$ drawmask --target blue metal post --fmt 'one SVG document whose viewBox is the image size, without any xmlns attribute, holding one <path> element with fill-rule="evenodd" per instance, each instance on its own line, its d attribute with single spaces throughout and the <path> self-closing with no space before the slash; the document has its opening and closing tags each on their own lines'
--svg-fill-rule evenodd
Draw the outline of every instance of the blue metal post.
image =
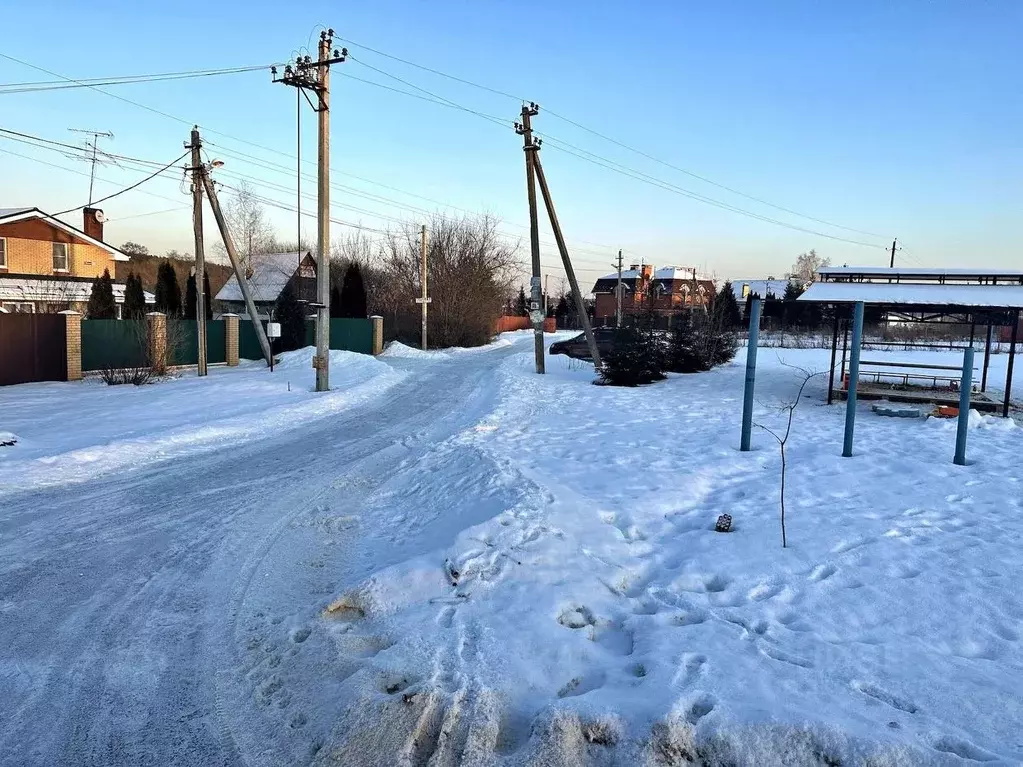
<svg viewBox="0 0 1023 767">
<path fill-rule="evenodd" d="M 960 384 L 959 413 L 958 417 L 954 464 L 959 465 L 966 465 L 966 447 L 968 428 L 970 404 L 970 397 L 972 386 L 972 373 L 974 362 L 974 350 L 971 346 L 964 350 L 963 368 Z"/>
<path fill-rule="evenodd" d="M 754 298 L 750 304 L 750 315 L 745 380 L 740 451 L 751 451 L 751 437 L 757 350 L 761 309 L 761 302 L 760 298 Z"/>
<path fill-rule="evenodd" d="M 851 457 L 852 453 L 857 397 L 857 388 L 864 315 L 864 302 L 855 302 L 853 316 L 853 323 L 848 373 L 849 379 L 847 390 L 847 401 L 843 453 L 843 457 Z"/>
</svg>

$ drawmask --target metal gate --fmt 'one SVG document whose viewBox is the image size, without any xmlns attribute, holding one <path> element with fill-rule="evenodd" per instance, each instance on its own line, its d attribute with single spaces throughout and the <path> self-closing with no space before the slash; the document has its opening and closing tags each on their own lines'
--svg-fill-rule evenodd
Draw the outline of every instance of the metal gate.
<svg viewBox="0 0 1023 767">
<path fill-rule="evenodd" d="M 62 381 L 67 379 L 66 330 L 66 318 L 61 314 L 0 314 L 0 386 L 40 381 Z"/>
</svg>

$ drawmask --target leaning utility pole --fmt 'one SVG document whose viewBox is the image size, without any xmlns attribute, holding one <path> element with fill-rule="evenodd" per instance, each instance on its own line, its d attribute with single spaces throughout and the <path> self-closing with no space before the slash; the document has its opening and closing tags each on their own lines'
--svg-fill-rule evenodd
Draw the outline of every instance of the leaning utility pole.
<svg viewBox="0 0 1023 767">
<path fill-rule="evenodd" d="M 207 376 L 207 352 L 206 313 L 204 284 L 205 268 L 202 207 L 202 162 L 200 153 L 201 143 L 198 129 L 196 125 L 191 132 L 190 143 L 185 146 L 191 150 L 191 161 L 194 241 L 195 249 L 195 277 L 196 289 L 197 347 L 198 351 L 197 372 L 199 376 Z"/>
<path fill-rule="evenodd" d="M 421 331 L 421 347 L 423 351 L 427 350 L 427 327 L 428 305 L 431 299 L 428 297 L 427 278 L 427 229 L 424 223 L 421 228 L 421 267 L 420 271 L 421 281 L 421 298 L 417 299 L 417 303 L 420 303 L 422 308 Z"/>
<path fill-rule="evenodd" d="M 588 315 L 557 216 L 554 204 L 539 157 L 539 141 L 533 151 L 527 154 L 527 158 L 532 160 L 535 172 L 536 180 L 538 181 L 565 270 L 571 287 L 573 298 L 576 303 L 581 324 L 584 332 L 594 365 L 598 371 L 601 367 L 601 361 L 598 349 Z"/>
<path fill-rule="evenodd" d="M 276 67 L 272 68 L 273 80 L 297 88 L 303 93 L 310 91 L 316 94 L 317 102 L 312 105 L 318 116 L 317 273 L 317 301 L 309 304 L 317 309 L 316 329 L 315 333 L 316 349 L 313 365 L 316 370 L 316 391 L 329 391 L 329 314 L 330 292 L 328 251 L 330 242 L 329 192 L 330 188 L 329 171 L 329 69 L 332 64 L 345 62 L 347 49 L 336 50 L 333 46 L 334 30 L 321 31 L 316 61 L 307 55 L 286 66 L 281 80 L 276 79 Z"/>
<path fill-rule="evenodd" d="M 896 251 L 897 239 L 893 241 L 891 248 L 890 268 L 894 268 L 895 253 Z"/>
<path fill-rule="evenodd" d="M 268 340 L 249 289 L 245 271 L 240 262 L 216 193 L 215 187 L 204 166 L 200 165 L 198 171 L 211 206 L 245 303 L 247 313 L 248 313 L 265 359 L 268 365 L 272 366 L 272 354 Z"/>
<path fill-rule="evenodd" d="M 522 122 L 515 124 L 516 133 L 523 136 L 524 144 L 527 190 L 530 221 L 531 285 L 529 315 L 534 328 L 534 350 L 536 373 L 545 374 L 543 326 L 544 319 L 540 311 L 541 267 L 539 245 L 539 235 L 533 158 L 539 145 L 533 141 L 530 118 L 538 113 L 538 106 L 532 102 L 528 105 L 523 105 L 521 112 Z"/>
<path fill-rule="evenodd" d="M 622 272 L 623 262 L 622 251 L 620 248 L 618 252 L 617 267 L 616 305 L 616 328 L 620 328 L 622 323 Z"/>
</svg>

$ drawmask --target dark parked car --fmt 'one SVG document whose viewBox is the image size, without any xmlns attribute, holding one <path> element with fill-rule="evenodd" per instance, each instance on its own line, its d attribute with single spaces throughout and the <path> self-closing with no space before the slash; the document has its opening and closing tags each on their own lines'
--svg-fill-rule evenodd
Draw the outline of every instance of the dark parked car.
<svg viewBox="0 0 1023 767">
<path fill-rule="evenodd" d="M 550 354 L 563 354 L 576 359 L 592 360 L 584 332 L 572 338 L 552 344 L 550 348 Z M 608 353 L 612 348 L 614 336 L 614 328 L 596 328 L 593 330 L 598 350 L 601 355 Z"/>
</svg>

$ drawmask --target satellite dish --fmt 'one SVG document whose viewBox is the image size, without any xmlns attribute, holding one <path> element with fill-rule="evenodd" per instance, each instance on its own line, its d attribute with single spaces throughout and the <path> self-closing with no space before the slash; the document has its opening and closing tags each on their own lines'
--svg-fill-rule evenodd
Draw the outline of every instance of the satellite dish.
<svg viewBox="0 0 1023 767">
<path fill-rule="evenodd" d="M 106 219 L 103 211 L 96 209 L 93 214 L 95 219 L 98 223 L 104 223 Z"/>
</svg>

